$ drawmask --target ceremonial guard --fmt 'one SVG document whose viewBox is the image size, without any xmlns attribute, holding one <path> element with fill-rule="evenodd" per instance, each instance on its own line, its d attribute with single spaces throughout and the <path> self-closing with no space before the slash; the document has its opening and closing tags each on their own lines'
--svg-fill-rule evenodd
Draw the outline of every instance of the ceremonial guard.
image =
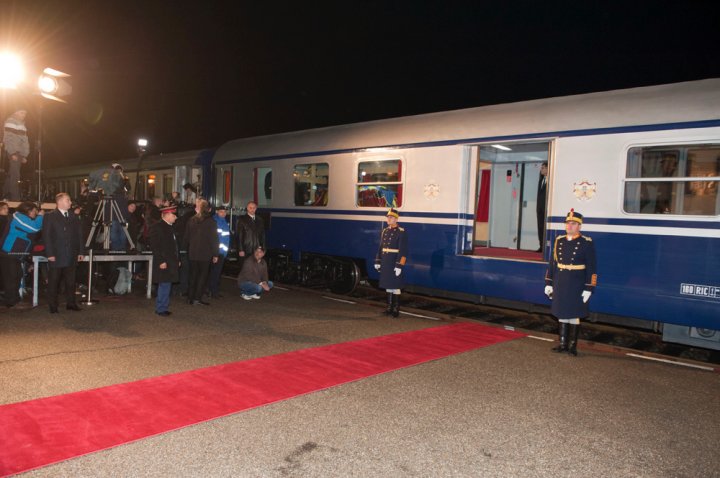
<svg viewBox="0 0 720 478">
<path fill-rule="evenodd" d="M 399 296 L 404 283 L 403 269 L 407 260 L 407 235 L 406 230 L 398 225 L 399 213 L 392 207 L 386 215 L 387 227 L 383 229 L 377 254 L 375 260 L 375 269 L 380 272 L 379 287 L 387 290 L 387 307 L 385 314 L 399 317 Z"/>
<path fill-rule="evenodd" d="M 571 209 L 566 218 L 566 234 L 556 238 L 545 278 L 545 293 L 552 301 L 551 312 L 559 321 L 559 336 L 560 344 L 552 350 L 558 352 L 567 352 L 573 356 L 577 355 L 577 342 L 580 319 L 589 316 L 588 302 L 597 282 L 596 258 L 594 245 L 590 237 L 581 235 L 580 231 L 583 220 L 583 215 Z"/>
</svg>

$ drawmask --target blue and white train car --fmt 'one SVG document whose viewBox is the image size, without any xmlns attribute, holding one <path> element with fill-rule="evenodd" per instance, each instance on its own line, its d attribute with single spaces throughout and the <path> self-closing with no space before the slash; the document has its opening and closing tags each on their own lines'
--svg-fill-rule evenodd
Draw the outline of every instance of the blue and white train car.
<svg viewBox="0 0 720 478">
<path fill-rule="evenodd" d="M 219 148 L 214 157 L 216 202 L 240 208 L 252 199 L 271 216 L 268 246 L 291 253 L 297 261 L 303 256 L 350 260 L 372 280 L 378 277 L 372 267 L 387 207 L 396 206 L 409 236 L 410 253 L 406 273 L 409 290 L 468 298 L 473 301 L 548 305 L 543 292 L 543 278 L 554 238 L 564 230 L 564 216 L 572 208 L 586 216 L 582 231 L 594 240 L 598 256 L 598 287 L 590 303 L 594 318 L 664 329 L 666 339 L 710 347 L 720 346 L 720 78 L 691 82 L 530 101 L 392 119 L 230 141 Z M 549 163 L 547 204 L 537 204 L 541 164 Z"/>
</svg>

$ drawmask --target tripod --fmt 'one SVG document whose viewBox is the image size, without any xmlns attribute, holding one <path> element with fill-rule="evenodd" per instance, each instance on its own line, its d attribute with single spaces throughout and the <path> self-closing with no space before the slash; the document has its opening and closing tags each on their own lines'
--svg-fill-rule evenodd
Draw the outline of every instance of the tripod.
<svg viewBox="0 0 720 478">
<path fill-rule="evenodd" d="M 119 223 L 122 227 L 131 249 L 135 249 L 136 246 L 128 231 L 128 224 L 124 221 L 124 217 L 119 207 L 116 199 L 110 196 L 100 198 L 93 220 L 91 230 L 84 247 L 89 248 L 96 233 L 97 227 L 101 225 L 101 231 L 103 235 L 103 249 L 109 252 L 110 248 L 111 231 L 113 223 Z"/>
</svg>

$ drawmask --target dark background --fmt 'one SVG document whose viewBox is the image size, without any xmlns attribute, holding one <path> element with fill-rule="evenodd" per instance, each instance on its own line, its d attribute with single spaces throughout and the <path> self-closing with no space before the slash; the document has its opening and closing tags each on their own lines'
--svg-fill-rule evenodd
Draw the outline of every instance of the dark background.
<svg viewBox="0 0 720 478">
<path fill-rule="evenodd" d="M 82 162 L 113 160 L 135 156 L 136 138 L 148 137 L 151 153 L 214 147 L 235 138 L 522 100 L 720 77 L 720 2 L 500 2 L 447 2 L 339 1 L 335 2 L 185 1 L 32 1 L 0 0 L 0 48 L 15 51 L 23 57 L 30 77 L 48 66 L 70 73 L 73 92 L 65 106 L 44 100 L 44 160 L 47 168 Z M 37 127 L 36 98 L 20 91 L 0 93 L 3 119 L 18 107 L 29 108 L 28 125 L 34 137 Z"/>
</svg>

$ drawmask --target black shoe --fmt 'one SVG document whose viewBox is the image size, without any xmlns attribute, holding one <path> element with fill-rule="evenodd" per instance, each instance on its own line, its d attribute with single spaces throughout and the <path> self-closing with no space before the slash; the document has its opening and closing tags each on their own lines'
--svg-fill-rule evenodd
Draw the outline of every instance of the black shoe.
<svg viewBox="0 0 720 478">
<path fill-rule="evenodd" d="M 49 306 L 49 311 L 52 315 L 53 314 L 59 313 L 57 306 Z"/>
<path fill-rule="evenodd" d="M 213 299 L 221 299 L 223 296 L 221 294 L 217 293 L 218 294 L 212 294 L 211 297 Z"/>
<path fill-rule="evenodd" d="M 579 330 L 579 324 L 570 324 L 569 337 L 569 342 L 567 351 L 569 355 L 574 356 L 578 356 L 577 350 L 577 346 Z"/>
<path fill-rule="evenodd" d="M 195 301 L 198 303 L 202 305 L 206 305 L 207 306 L 211 305 L 210 303 L 202 300 L 198 300 L 200 301 Z"/>
<path fill-rule="evenodd" d="M 67 304 L 66 309 L 68 310 L 79 311 L 83 310 L 76 304 Z"/>
<path fill-rule="evenodd" d="M 559 325 L 559 345 L 551 349 L 553 352 L 560 353 L 568 351 L 568 338 L 569 324 L 562 321 Z"/>
<path fill-rule="evenodd" d="M 391 301 L 392 301 L 391 315 L 394 319 L 399 317 L 399 295 L 393 294 L 392 295 Z"/>
<path fill-rule="evenodd" d="M 164 311 L 162 312 L 154 312 L 158 315 L 161 316 L 166 317 L 172 314 L 171 313 L 170 311 Z"/>
</svg>

